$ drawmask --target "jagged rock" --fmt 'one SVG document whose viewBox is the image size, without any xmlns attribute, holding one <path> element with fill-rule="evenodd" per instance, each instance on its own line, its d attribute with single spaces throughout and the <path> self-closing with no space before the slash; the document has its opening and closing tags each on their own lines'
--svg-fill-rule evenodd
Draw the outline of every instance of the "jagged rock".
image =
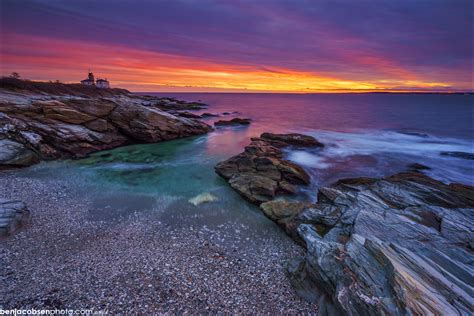
<svg viewBox="0 0 474 316">
<path fill-rule="evenodd" d="M 190 112 L 185 111 L 183 112 L 178 112 L 177 115 L 181 117 L 192 118 L 197 119 L 201 118 L 201 116 Z"/>
<path fill-rule="evenodd" d="M 220 120 L 215 122 L 214 125 L 217 126 L 221 126 L 244 125 L 248 125 L 251 123 L 251 119 L 245 118 L 234 118 L 230 120 Z"/>
<path fill-rule="evenodd" d="M 198 102 L 188 102 L 175 99 L 171 98 L 163 98 L 158 101 L 154 101 L 154 106 L 158 108 L 167 111 L 173 110 L 171 111 L 190 110 L 201 110 L 207 108 L 208 105 L 204 103 Z"/>
<path fill-rule="evenodd" d="M 22 167 L 31 165 L 36 163 L 39 161 L 38 157 L 35 152 L 25 147 L 23 144 L 6 139 L 0 139 L 0 168 Z"/>
<path fill-rule="evenodd" d="M 0 238 L 6 237 L 11 235 L 21 228 L 28 224 L 30 221 L 30 213 L 26 206 L 23 202 L 19 201 L 11 200 L 0 198 Z"/>
<path fill-rule="evenodd" d="M 473 300 L 474 269 L 472 259 L 474 240 L 474 187 L 458 184 L 445 184 L 417 172 L 399 174 L 381 179 L 351 179 L 339 181 L 331 187 L 320 190 L 317 204 L 307 207 L 296 215 L 293 220 L 299 234 L 305 241 L 307 251 L 306 258 L 298 264 L 293 264 L 290 270 L 295 287 L 304 297 L 316 300 L 319 293 L 329 297 L 337 312 L 352 315 L 424 315 L 428 314 L 443 315 L 470 314 L 474 307 Z"/>
<path fill-rule="evenodd" d="M 206 113 L 201 114 L 200 118 L 201 116 L 201 118 L 212 117 L 217 117 L 220 115 L 218 114 L 217 114 L 205 112 Z"/>
<path fill-rule="evenodd" d="M 283 158 L 282 148 L 292 144 L 286 143 L 282 140 L 268 140 L 261 138 L 252 138 L 252 142 L 246 147 L 244 152 L 228 159 L 216 165 L 215 169 L 217 173 L 227 180 L 231 186 L 245 198 L 251 202 L 259 205 L 260 203 L 269 201 L 279 194 L 292 194 L 296 192 L 295 185 L 306 185 L 310 183 L 310 177 L 301 167 Z M 297 136 L 290 136 L 286 139 L 293 139 Z"/>
<path fill-rule="evenodd" d="M 301 202 L 293 202 L 282 200 L 275 200 L 267 202 L 261 204 L 260 207 L 268 217 L 274 220 L 278 220 L 285 219 L 289 217 L 293 217 L 297 215 L 305 208 L 306 204 Z"/>
<path fill-rule="evenodd" d="M 294 146 L 309 147 L 324 147 L 324 145 L 318 141 L 313 137 L 306 135 L 298 134 L 294 133 L 288 134 L 282 134 L 264 133 L 259 137 L 267 141 L 273 142 L 276 144 L 281 144 L 281 143 Z"/>
<path fill-rule="evenodd" d="M 279 200 L 273 200 L 260 204 L 260 207 L 263 211 L 266 216 L 273 220 L 291 237 L 298 243 L 303 244 L 302 239 L 298 235 L 296 229 L 298 224 L 295 222 L 294 218 L 302 212 L 309 205 L 306 203 L 293 201 Z"/>
<path fill-rule="evenodd" d="M 91 96 L 85 97 L 74 95 L 39 95 L 28 92 L 14 92 L 0 88 L 0 138 L 7 138 L 23 146 L 23 149 L 16 145 L 17 155 L 10 164 L 27 165 L 37 161 L 36 157 L 42 159 L 73 158 L 82 157 L 95 151 L 136 143 L 150 143 L 206 133 L 213 128 L 198 120 L 175 116 L 154 106 L 144 106 L 143 102 L 151 98 L 129 94 L 108 95 L 107 99 L 99 96 Z M 4 141 L 1 151 L 12 153 L 13 144 L 7 148 Z M 159 98 L 155 102 L 161 102 Z"/>
<path fill-rule="evenodd" d="M 232 111 L 234 112 L 224 112 L 221 114 L 226 115 L 241 114 L 241 113 L 237 111 Z"/>
</svg>

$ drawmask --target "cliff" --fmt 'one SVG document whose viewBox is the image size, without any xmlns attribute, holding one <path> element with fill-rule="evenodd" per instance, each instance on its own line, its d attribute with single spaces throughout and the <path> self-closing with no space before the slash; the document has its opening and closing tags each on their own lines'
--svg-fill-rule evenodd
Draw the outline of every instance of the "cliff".
<svg viewBox="0 0 474 316">
<path fill-rule="evenodd" d="M 0 167 L 17 167 L 30 165 L 39 161 L 63 158 L 79 158 L 95 151 L 136 143 L 152 143 L 206 133 L 213 129 L 210 126 L 196 119 L 187 118 L 177 115 L 176 109 L 190 108 L 194 109 L 202 105 L 169 99 L 135 95 L 124 89 L 101 89 L 81 85 L 25 81 L 11 78 L 1 78 L 0 83 Z"/>
</svg>

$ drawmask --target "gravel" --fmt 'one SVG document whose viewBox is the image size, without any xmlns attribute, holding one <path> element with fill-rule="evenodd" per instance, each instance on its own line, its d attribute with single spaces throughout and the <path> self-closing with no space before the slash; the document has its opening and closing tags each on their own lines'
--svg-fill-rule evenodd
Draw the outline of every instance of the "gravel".
<svg viewBox="0 0 474 316">
<path fill-rule="evenodd" d="M 68 183 L 63 181 L 18 176 L 15 172 L 0 173 L 0 197 L 18 199 L 27 203 L 32 215 L 32 224 L 20 232 L 0 242 L 0 304 L 3 308 L 90 309 L 119 313 L 177 313 L 200 314 L 230 313 L 251 314 L 259 313 L 284 314 L 313 314 L 317 312 L 317 307 L 297 297 L 285 274 L 285 266 L 290 259 L 303 255 L 303 250 L 275 228 L 275 233 L 249 240 L 245 231 L 251 228 L 231 220 L 221 225 L 193 225 L 192 221 L 172 225 L 162 220 L 153 212 L 139 212 L 113 220 L 98 220 L 90 217 L 91 201 Z"/>
</svg>

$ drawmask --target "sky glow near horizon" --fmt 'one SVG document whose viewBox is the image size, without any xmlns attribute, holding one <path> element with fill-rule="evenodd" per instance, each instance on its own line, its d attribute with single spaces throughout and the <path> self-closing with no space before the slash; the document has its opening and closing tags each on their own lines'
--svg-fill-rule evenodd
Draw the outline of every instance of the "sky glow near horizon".
<svg viewBox="0 0 474 316">
<path fill-rule="evenodd" d="M 31 80 L 59 80 L 65 82 L 77 82 L 85 78 L 89 68 L 98 76 L 108 78 L 113 86 L 137 91 L 230 92 L 335 92 L 358 91 L 473 91 L 473 5 L 471 1 L 458 0 L 394 1 L 302 1 L 110 1 L 55 1 L 2 0 L 0 4 L 1 14 L 1 75 L 7 75 L 14 71 Z"/>
</svg>

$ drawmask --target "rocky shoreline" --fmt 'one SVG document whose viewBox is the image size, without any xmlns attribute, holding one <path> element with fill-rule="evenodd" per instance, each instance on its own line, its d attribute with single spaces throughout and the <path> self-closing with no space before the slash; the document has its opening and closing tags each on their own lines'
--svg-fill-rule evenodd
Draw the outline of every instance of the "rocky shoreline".
<svg viewBox="0 0 474 316">
<path fill-rule="evenodd" d="M 60 85 L 41 83 L 28 83 L 34 85 L 27 90 L 13 89 L 11 79 L 2 78 L 0 84 L 0 168 L 7 168 L 27 166 L 45 160 L 83 157 L 93 152 L 138 143 L 152 143 L 207 133 L 213 128 L 197 119 L 183 114 L 180 110 L 203 109 L 207 105 L 200 103 L 179 101 L 174 99 L 135 95 L 125 90 L 110 89 L 106 95 L 101 89 L 89 87 L 88 94 L 84 94 L 84 87 L 72 85 Z M 56 88 L 55 94 L 44 92 Z M 22 81 L 18 80 L 17 85 L 21 88 Z"/>
<path fill-rule="evenodd" d="M 169 225 L 161 222 L 155 216 L 164 210 L 154 210 L 150 213 L 140 213 L 111 221 L 99 221 L 89 218 L 91 200 L 81 195 L 72 184 L 74 180 L 56 181 L 18 176 L 18 171 L 13 170 L 0 173 L 0 214 L 2 239 L 0 243 L 0 275 L 5 285 L 0 290 L 2 308 L 29 308 L 64 309 L 91 308 L 97 311 L 143 313 L 252 313 L 257 310 L 263 313 L 286 313 L 291 314 L 314 313 L 317 309 L 316 305 L 304 301 L 296 295 L 285 275 L 283 263 L 302 254 L 301 249 L 285 236 L 272 233 L 265 239 L 250 243 L 241 241 L 239 230 L 247 229 L 238 223 L 208 228 L 199 224 Z M 204 104 L 173 99 L 134 95 L 123 90 L 105 91 L 67 85 L 25 82 L 29 91 L 6 85 L 2 82 L 0 94 L 1 119 L 0 142 L 0 164 L 3 169 L 25 167 L 44 160 L 82 157 L 99 150 L 137 143 L 148 143 L 201 134 L 211 131 L 210 127 L 189 111 L 206 108 Z M 201 117 L 218 116 L 209 112 Z M 224 246 L 221 240 L 230 240 Z"/>
<path fill-rule="evenodd" d="M 89 206 L 68 183 L 18 177 L 13 170 L 0 175 L 0 237 L 5 237 L 0 248 L 0 257 L 5 264 L 0 269 L 0 274 L 9 286 L 2 290 L 3 307 L 70 308 L 81 306 L 117 312 L 126 306 L 132 312 L 215 313 L 316 313 L 319 307 L 320 314 L 467 314 L 474 309 L 472 296 L 474 231 L 474 188 L 466 185 L 442 183 L 423 174 L 429 167 L 416 163 L 407 167 L 409 171 L 382 178 L 342 179 L 330 186 L 318 188 L 316 203 L 290 199 L 298 195 L 300 186 L 310 185 L 311 178 L 304 168 L 286 159 L 285 151 L 291 148 L 325 150 L 325 145 L 308 135 L 263 133 L 253 139 L 243 152 L 217 164 L 214 169 L 242 197 L 259 207 L 266 216 L 280 226 L 296 243 L 285 236 L 273 235 L 267 240 L 255 240 L 244 246 L 225 247 L 212 239 L 217 235 L 225 235 L 230 240 L 240 238 L 229 226 L 215 227 L 213 231 L 192 225 L 165 226 L 150 214 L 137 214 L 113 223 L 93 220 L 87 217 Z M 189 111 L 206 109 L 206 104 L 134 95 L 125 90 L 95 91 L 69 85 L 27 83 L 28 92 L 9 82 L 0 84 L 0 169 L 24 167 L 46 160 L 84 157 L 93 152 L 130 144 L 151 143 L 207 133 L 213 129 L 200 118 L 219 116 L 211 113 L 198 115 Z M 235 118 L 216 122 L 215 126 L 249 125 L 252 120 Z M 290 280 L 298 293 L 306 302 L 297 297 L 290 285 Z M 29 227 L 16 234 L 20 227 Z M 456 152 L 445 155 L 461 156 Z M 287 268 L 281 264 L 289 261 Z M 287 272 L 289 279 L 282 277 Z"/>
<path fill-rule="evenodd" d="M 250 144 L 246 146 L 244 152 L 216 165 L 215 169 L 218 174 L 228 181 L 232 188 L 234 189 L 246 199 L 255 204 L 259 205 L 263 202 L 269 201 L 278 195 L 292 194 L 296 193 L 296 185 L 307 185 L 310 181 L 310 177 L 303 168 L 283 158 L 283 153 L 282 149 L 289 146 L 305 148 L 310 147 L 323 147 L 325 146 L 312 137 L 298 134 L 278 134 L 264 133 L 259 137 L 252 138 Z"/>
<path fill-rule="evenodd" d="M 321 187 L 318 191 L 318 202 L 314 204 L 275 199 L 276 186 L 267 181 L 283 181 L 287 179 L 285 174 L 275 172 L 284 160 L 278 147 L 288 146 L 291 142 L 279 143 L 284 139 L 308 139 L 314 144 L 323 148 L 316 140 L 303 135 L 272 135 L 263 133 L 259 139 L 254 139 L 244 152 L 217 165 L 216 172 L 228 180 L 231 187 L 249 200 L 260 206 L 265 215 L 276 222 L 296 241 L 304 245 L 307 252 L 304 260 L 296 260 L 289 266 L 289 273 L 295 287 L 301 296 L 312 302 L 319 302 L 321 314 L 377 315 L 382 314 L 396 315 L 417 314 L 468 314 L 474 307 L 472 296 L 473 271 L 472 256 L 474 241 L 474 187 L 455 183 L 448 185 L 424 175 L 421 171 L 428 168 L 420 164 L 408 166 L 415 171 L 398 174 L 381 179 L 365 178 L 343 179 L 328 187 Z M 299 169 L 293 168 L 292 176 L 301 174 Z M 271 163 L 261 161 L 262 156 L 267 160 L 272 157 Z M 266 138 L 278 143 L 270 145 Z M 237 185 L 243 177 L 245 185 Z M 293 183 L 305 185 L 307 180 Z M 285 190 L 286 194 L 296 190 Z"/>
</svg>

